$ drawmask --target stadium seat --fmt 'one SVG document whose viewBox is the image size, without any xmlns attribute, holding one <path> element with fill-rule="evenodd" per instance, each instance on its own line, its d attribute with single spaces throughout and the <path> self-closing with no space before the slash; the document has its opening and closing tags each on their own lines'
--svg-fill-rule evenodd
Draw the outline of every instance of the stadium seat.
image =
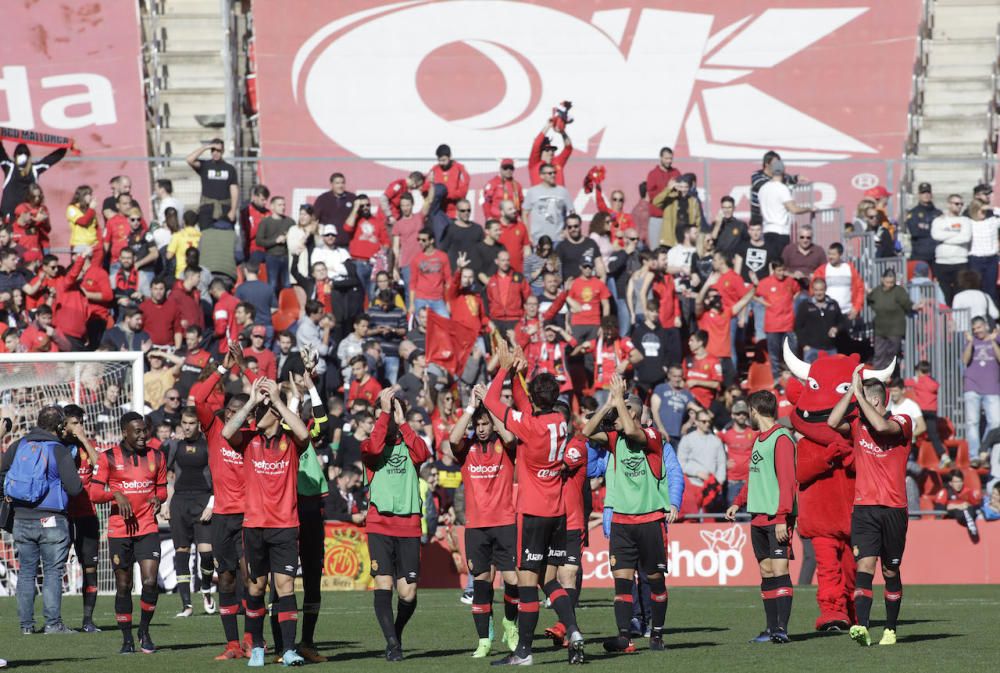
<svg viewBox="0 0 1000 673">
<path fill-rule="evenodd" d="M 286 288 L 281 290 L 278 297 L 279 308 L 272 316 L 272 322 L 275 332 L 279 332 L 287 330 L 291 325 L 297 321 L 300 315 L 300 304 L 293 288 Z"/>
<path fill-rule="evenodd" d="M 764 362 L 759 362 L 755 361 L 751 362 L 748 369 L 746 381 L 747 385 L 747 392 L 752 393 L 761 390 L 771 390 L 774 386 L 774 381 L 769 361 L 766 358 Z"/>
</svg>

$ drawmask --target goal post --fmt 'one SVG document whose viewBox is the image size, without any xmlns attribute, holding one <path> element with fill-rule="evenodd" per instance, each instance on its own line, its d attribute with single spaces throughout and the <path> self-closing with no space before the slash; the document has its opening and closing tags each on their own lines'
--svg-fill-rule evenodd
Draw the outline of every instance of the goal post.
<svg viewBox="0 0 1000 673">
<path fill-rule="evenodd" d="M 13 424 L 11 431 L 0 442 L 0 448 L 5 450 L 36 425 L 38 413 L 44 406 L 76 404 L 84 410 L 86 432 L 98 451 L 104 451 L 118 443 L 120 436 L 119 419 L 126 410 L 143 413 L 145 406 L 143 385 L 144 367 L 144 352 L 110 352 L 8 353 L 0 353 L 0 415 L 10 418 Z M 0 595 L 13 595 L 20 571 L 11 535 L 4 532 L 0 538 Z M 114 579 L 109 557 L 106 534 L 107 520 L 110 504 L 96 506 L 101 531 L 99 548 L 98 585 L 100 593 L 114 593 Z M 82 569 L 71 547 L 63 581 L 66 593 L 79 593 L 82 583 Z"/>
</svg>

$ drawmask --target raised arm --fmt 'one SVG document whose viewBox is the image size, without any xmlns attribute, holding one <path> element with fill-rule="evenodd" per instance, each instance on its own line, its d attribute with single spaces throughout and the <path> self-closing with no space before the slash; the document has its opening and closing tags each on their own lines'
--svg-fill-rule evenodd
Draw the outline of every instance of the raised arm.
<svg viewBox="0 0 1000 673">
<path fill-rule="evenodd" d="M 249 415 L 254 409 L 260 401 L 262 393 L 261 387 L 263 383 L 264 379 L 259 379 L 254 381 L 251 389 L 250 398 L 246 404 L 237 412 L 236 412 L 224 426 L 222 432 L 222 436 L 233 446 L 242 445 L 242 435 L 241 430 Z"/>
</svg>

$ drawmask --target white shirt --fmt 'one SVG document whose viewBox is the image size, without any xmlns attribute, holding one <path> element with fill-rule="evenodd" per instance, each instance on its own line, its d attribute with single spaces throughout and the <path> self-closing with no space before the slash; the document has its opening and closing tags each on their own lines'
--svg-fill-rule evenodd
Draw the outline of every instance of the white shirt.
<svg viewBox="0 0 1000 673">
<path fill-rule="evenodd" d="M 1000 227 L 1000 217 L 993 216 L 980 221 L 972 220 L 972 235 L 971 248 L 969 252 L 969 256 L 986 257 L 997 255 L 998 251 L 998 227 Z"/>
<path fill-rule="evenodd" d="M 891 399 L 887 408 L 890 413 L 894 415 L 900 414 L 908 416 L 915 422 L 918 418 L 922 418 L 923 414 L 917 403 L 912 399 L 904 397 L 897 403 L 893 402 Z"/>
<path fill-rule="evenodd" d="M 162 199 L 159 203 L 157 209 L 158 222 L 162 224 L 165 220 L 165 213 L 166 209 L 171 207 L 176 209 L 177 216 L 179 221 L 183 222 L 184 206 L 176 197 L 171 195 Z"/>
<path fill-rule="evenodd" d="M 671 268 L 683 268 L 682 274 L 686 275 L 690 274 L 692 259 L 696 251 L 696 247 L 679 244 L 671 248 L 667 254 L 667 265 Z"/>
<path fill-rule="evenodd" d="M 794 215 L 785 207 L 786 202 L 793 201 L 791 190 L 783 182 L 772 179 L 761 187 L 758 196 L 763 224 L 763 232 L 788 236 L 790 235 Z"/>
<path fill-rule="evenodd" d="M 852 310 L 851 293 L 852 272 L 850 267 L 847 263 L 842 263 L 836 267 L 828 263 L 825 269 L 825 276 L 827 287 L 826 294 L 838 304 L 842 313 L 845 315 Z"/>
<path fill-rule="evenodd" d="M 952 308 L 957 311 L 961 309 L 968 309 L 968 313 L 962 312 L 954 314 L 955 318 L 954 328 L 956 332 L 967 332 L 970 328 L 970 319 L 978 316 L 991 317 L 995 320 L 1000 318 L 1000 314 L 992 298 L 986 293 L 977 289 L 968 289 L 956 293 L 952 302 Z"/>
<path fill-rule="evenodd" d="M 968 260 L 969 250 L 972 238 L 972 220 L 964 216 L 940 215 L 934 219 L 931 225 L 931 236 L 938 244 L 935 249 L 935 261 L 939 264 L 966 264 Z"/>
</svg>

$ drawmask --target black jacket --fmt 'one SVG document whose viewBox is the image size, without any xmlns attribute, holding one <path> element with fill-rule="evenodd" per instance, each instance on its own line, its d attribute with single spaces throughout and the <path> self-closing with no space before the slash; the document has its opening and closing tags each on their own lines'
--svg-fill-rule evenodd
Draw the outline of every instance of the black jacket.
<svg viewBox="0 0 1000 673">
<path fill-rule="evenodd" d="M 934 219 L 943 213 L 933 203 L 923 204 L 918 204 L 906 213 L 905 224 L 911 238 L 911 251 L 910 260 L 920 260 L 933 263 L 935 259 L 935 249 L 938 243 L 930 236 L 931 224 Z"/>
<path fill-rule="evenodd" d="M 799 346 L 827 350 L 835 348 L 835 339 L 829 336 L 830 328 L 840 326 L 843 320 L 842 314 L 838 304 L 827 296 L 823 304 L 819 305 L 812 299 L 802 302 L 797 309 L 795 317 L 795 331 Z"/>
</svg>

